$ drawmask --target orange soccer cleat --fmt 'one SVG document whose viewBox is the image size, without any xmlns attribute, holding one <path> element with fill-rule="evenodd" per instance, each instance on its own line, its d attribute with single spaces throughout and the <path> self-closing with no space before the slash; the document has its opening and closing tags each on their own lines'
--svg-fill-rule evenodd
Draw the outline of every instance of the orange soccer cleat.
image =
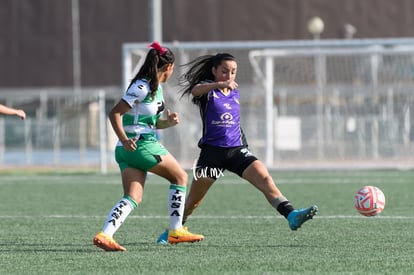
<svg viewBox="0 0 414 275">
<path fill-rule="evenodd" d="M 126 248 L 125 248 L 120 245 L 110 236 L 102 232 L 100 232 L 94 237 L 93 242 L 93 244 L 98 247 L 104 250 L 105 251 L 126 251 Z"/>
<path fill-rule="evenodd" d="M 175 230 L 169 230 L 168 233 L 168 242 L 172 244 L 176 244 L 182 242 L 196 242 L 201 241 L 204 239 L 204 235 L 194 234 L 188 231 L 187 227 L 182 227 Z"/>
</svg>

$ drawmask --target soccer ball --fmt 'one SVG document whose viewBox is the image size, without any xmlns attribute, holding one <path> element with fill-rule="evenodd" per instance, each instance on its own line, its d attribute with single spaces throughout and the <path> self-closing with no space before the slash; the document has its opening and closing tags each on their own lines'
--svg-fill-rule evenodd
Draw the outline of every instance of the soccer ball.
<svg viewBox="0 0 414 275">
<path fill-rule="evenodd" d="M 372 186 L 364 186 L 358 190 L 358 191 L 355 195 L 355 207 L 359 213 L 365 216 L 374 216 L 382 212 L 385 206 L 385 197 L 382 191 L 378 187 Z"/>
</svg>

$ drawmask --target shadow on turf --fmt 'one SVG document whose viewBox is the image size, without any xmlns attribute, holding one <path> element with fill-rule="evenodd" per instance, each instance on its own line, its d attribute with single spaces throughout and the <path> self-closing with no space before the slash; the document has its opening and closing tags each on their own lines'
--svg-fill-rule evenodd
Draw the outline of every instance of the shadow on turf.
<svg viewBox="0 0 414 275">
<path fill-rule="evenodd" d="M 39 244 L 17 243 L 0 243 L 0 252 L 71 252 L 84 253 L 88 253 L 96 251 L 103 251 L 92 244 L 83 244 L 79 245 L 75 244 L 62 244 L 58 246 L 50 244 L 46 245 Z M 67 247 L 67 249 L 64 248 Z"/>
<path fill-rule="evenodd" d="M 217 244 L 209 243 L 202 241 L 203 242 L 189 243 L 181 243 L 173 245 L 171 244 L 163 245 L 152 243 L 147 243 L 143 242 L 137 243 L 138 242 L 128 243 L 124 243 L 123 246 L 127 248 L 127 251 L 129 247 L 146 247 L 144 248 L 153 247 L 176 247 L 185 246 L 186 248 L 190 247 L 199 248 L 204 248 L 209 247 L 216 248 L 220 248 L 224 247 L 229 248 L 239 248 L 248 247 L 255 248 L 253 247 L 270 248 L 309 248 L 316 247 L 311 245 L 297 244 L 269 244 L 249 243 L 245 243 L 233 244 L 235 243 Z"/>
<path fill-rule="evenodd" d="M 124 243 L 124 246 L 129 250 L 138 250 L 151 248 L 174 248 L 183 247 L 187 248 L 191 247 L 195 249 L 204 248 L 241 248 L 245 247 L 253 248 L 257 247 L 264 248 L 299 248 L 314 247 L 309 245 L 304 245 L 292 244 L 288 245 L 284 244 L 268 244 L 264 245 L 255 243 L 225 244 L 197 243 L 183 243 L 175 245 L 160 245 L 155 243 L 141 242 Z M 84 244 L 80 245 L 74 244 L 63 244 L 51 248 L 45 247 L 45 245 L 40 244 L 4 243 L 0 243 L 0 252 L 63 252 L 89 253 L 94 252 L 102 252 L 101 249 L 96 247 L 92 244 Z"/>
</svg>

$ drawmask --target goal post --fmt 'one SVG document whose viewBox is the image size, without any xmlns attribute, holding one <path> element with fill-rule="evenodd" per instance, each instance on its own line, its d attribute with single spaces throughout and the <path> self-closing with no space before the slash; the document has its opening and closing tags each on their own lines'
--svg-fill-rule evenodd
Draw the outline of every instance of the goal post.
<svg viewBox="0 0 414 275">
<path fill-rule="evenodd" d="M 405 85 L 414 85 L 414 46 L 402 46 L 386 47 L 374 45 L 360 47 L 324 47 L 316 46 L 311 48 L 295 49 L 271 49 L 253 50 L 249 52 L 249 59 L 259 79 L 264 82 L 266 97 L 266 145 L 269 149 L 275 144 L 274 127 L 274 121 L 278 120 L 277 116 L 286 114 L 274 114 L 274 97 L 278 97 L 278 91 L 286 95 L 288 90 L 292 90 L 306 81 L 306 92 L 313 92 L 316 121 L 315 127 L 316 147 L 316 159 L 325 159 L 325 127 L 329 114 L 326 113 L 326 107 L 330 105 L 332 101 L 338 101 L 338 90 L 343 89 L 349 95 L 353 93 L 354 86 L 361 86 L 371 91 L 368 97 L 375 105 L 379 98 L 386 98 L 385 108 L 389 107 L 387 119 L 392 119 L 394 111 L 392 108 L 395 89 Z M 377 129 L 377 119 L 375 117 L 372 124 L 371 157 L 376 160 L 380 155 L 378 143 L 381 138 Z M 353 65 L 348 63 L 363 59 L 367 60 L 368 74 L 363 85 L 354 82 L 362 75 L 358 74 L 358 64 Z M 404 130 L 401 134 L 406 145 L 409 138 L 411 119 L 408 114 L 410 107 L 406 102 L 403 117 Z M 280 73 L 281 66 L 288 66 L 290 72 L 297 72 L 292 77 L 297 77 L 293 82 L 274 75 Z M 300 79 L 301 71 L 308 63 L 314 63 L 308 69 L 313 78 Z M 400 76 L 389 70 L 411 68 L 411 75 Z M 341 79 L 346 70 L 357 72 L 351 79 L 345 80 Z M 267 165 L 273 165 L 273 150 L 269 150 L 266 156 Z M 402 90 L 399 96 L 409 96 L 409 90 Z M 338 140 L 339 148 L 344 148 L 344 138 Z M 385 70 L 379 66 L 393 66 L 384 74 Z M 365 152 L 361 152 L 358 158 L 365 158 Z M 335 63 L 335 58 L 342 60 Z M 343 157 L 344 151 L 339 155 Z"/>
</svg>

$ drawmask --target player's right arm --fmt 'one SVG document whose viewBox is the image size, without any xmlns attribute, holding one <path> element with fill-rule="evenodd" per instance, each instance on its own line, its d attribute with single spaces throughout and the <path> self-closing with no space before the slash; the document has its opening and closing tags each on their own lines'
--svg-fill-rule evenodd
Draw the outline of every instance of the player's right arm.
<svg viewBox="0 0 414 275">
<path fill-rule="evenodd" d="M 125 149 L 128 151 L 132 151 L 136 150 L 137 147 L 135 143 L 136 139 L 129 139 L 125 132 L 123 128 L 122 119 L 122 115 L 127 112 L 131 109 L 130 105 L 123 100 L 120 100 L 112 109 L 109 114 L 109 119 L 111 123 L 113 129 L 115 133 Z"/>
<path fill-rule="evenodd" d="M 134 151 L 137 147 L 135 143 L 137 139 L 135 138 L 128 138 L 123 126 L 122 116 L 133 108 L 137 104 L 143 100 L 144 100 L 148 93 L 147 85 L 146 84 L 146 80 L 138 80 L 132 84 L 127 90 L 120 101 L 115 105 L 109 114 L 109 119 L 111 123 L 113 129 L 119 140 L 127 151 Z"/>
<path fill-rule="evenodd" d="M 232 90 L 238 87 L 237 82 L 230 80 L 227 81 L 211 82 L 203 82 L 199 84 L 195 85 L 191 92 L 194 97 L 198 97 L 209 92 L 210 91 L 216 89 L 228 89 Z"/>
</svg>

